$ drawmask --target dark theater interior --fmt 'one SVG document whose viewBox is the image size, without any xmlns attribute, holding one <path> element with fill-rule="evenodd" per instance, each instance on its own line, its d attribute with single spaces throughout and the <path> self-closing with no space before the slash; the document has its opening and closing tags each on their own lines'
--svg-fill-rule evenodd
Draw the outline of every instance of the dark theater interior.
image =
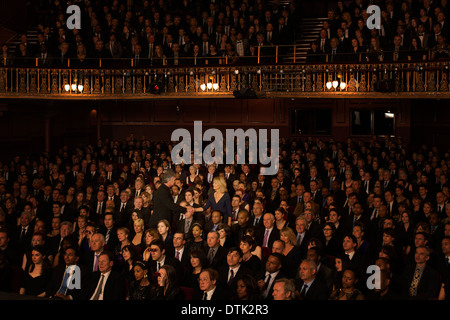
<svg viewBox="0 0 450 320">
<path fill-rule="evenodd" d="M 0 300 L 106 300 L 110 301 L 151 300 L 190 304 L 188 310 L 168 307 L 168 313 L 196 315 L 203 300 L 257 304 L 260 316 L 274 316 L 278 300 L 289 300 L 299 307 L 303 300 L 433 301 L 450 299 L 450 78 L 450 3 L 446 0 L 55 0 L 0 0 Z M 189 133 L 182 141 L 180 133 Z"/>
</svg>

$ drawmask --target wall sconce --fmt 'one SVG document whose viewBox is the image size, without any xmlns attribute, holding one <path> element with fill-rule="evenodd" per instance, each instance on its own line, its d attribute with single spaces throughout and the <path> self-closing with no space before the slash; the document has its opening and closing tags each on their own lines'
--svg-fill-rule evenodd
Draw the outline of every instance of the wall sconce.
<svg viewBox="0 0 450 320">
<path fill-rule="evenodd" d="M 71 84 L 66 83 L 64 86 L 64 90 L 68 93 L 82 93 L 84 89 L 84 87 L 82 84 L 78 84 L 77 86 L 77 80 L 74 80 L 75 82 Z"/>
<path fill-rule="evenodd" d="M 329 90 L 334 89 L 336 91 L 338 89 L 342 91 L 346 89 L 347 84 L 344 82 L 339 81 L 335 80 L 333 81 L 328 81 L 326 84 L 326 88 Z"/>
</svg>

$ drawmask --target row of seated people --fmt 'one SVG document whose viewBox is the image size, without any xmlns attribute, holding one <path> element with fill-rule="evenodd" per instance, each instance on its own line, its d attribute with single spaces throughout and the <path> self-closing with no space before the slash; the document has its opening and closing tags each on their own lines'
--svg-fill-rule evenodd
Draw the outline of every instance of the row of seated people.
<svg viewBox="0 0 450 320">
<path fill-rule="evenodd" d="M 198 45 L 201 58 L 211 55 L 233 55 L 235 61 L 239 57 L 257 55 L 252 52 L 256 46 L 265 45 L 262 55 L 267 55 L 273 51 L 268 47 L 278 44 L 291 44 L 298 28 L 296 22 L 298 14 L 294 4 L 284 5 L 272 4 L 262 1 L 252 4 L 244 3 L 238 6 L 232 1 L 225 1 L 208 4 L 198 5 L 198 11 L 188 10 L 170 11 L 167 7 L 154 10 L 158 5 L 154 3 L 146 3 L 150 8 L 144 9 L 138 3 L 132 4 L 127 8 L 125 14 L 118 13 L 114 4 L 110 7 L 96 8 L 88 4 L 82 8 L 82 29 L 68 30 L 63 15 L 57 15 L 56 24 L 51 26 L 38 25 L 38 38 L 35 46 L 29 42 L 26 35 L 22 35 L 13 55 L 6 49 L 3 53 L 3 59 L 15 58 L 18 65 L 28 58 L 45 59 L 39 66 L 46 66 L 49 61 L 56 60 L 58 65 L 67 66 L 66 58 L 77 58 L 78 48 L 83 47 L 88 59 L 111 59 L 115 60 L 135 58 L 137 54 L 143 59 L 151 59 L 160 53 L 156 48 L 162 49 L 162 55 L 168 58 L 178 54 L 189 57 L 194 55 L 194 46 Z M 174 52 L 172 47 L 178 43 L 179 52 Z M 135 49 L 138 44 L 142 50 L 136 54 Z M 155 12 L 151 13 L 147 10 L 152 8 Z"/>
</svg>

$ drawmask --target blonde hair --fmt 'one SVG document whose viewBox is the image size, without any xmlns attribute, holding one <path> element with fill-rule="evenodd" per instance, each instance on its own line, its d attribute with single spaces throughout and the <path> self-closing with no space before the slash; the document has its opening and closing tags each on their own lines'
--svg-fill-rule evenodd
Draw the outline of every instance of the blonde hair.
<svg viewBox="0 0 450 320">
<path fill-rule="evenodd" d="M 291 228 L 287 227 L 284 227 L 280 230 L 280 234 L 282 234 L 288 237 L 289 241 L 290 244 L 295 246 L 296 244 L 296 237 L 294 232 Z"/>
<path fill-rule="evenodd" d="M 140 224 L 140 225 L 144 226 L 144 220 L 140 218 L 139 218 L 134 221 L 134 225 Z"/>
<path fill-rule="evenodd" d="M 215 177 L 213 180 L 213 182 L 217 183 L 220 187 L 220 192 L 225 193 L 229 190 L 227 190 L 227 185 L 225 179 L 222 177 Z"/>
</svg>

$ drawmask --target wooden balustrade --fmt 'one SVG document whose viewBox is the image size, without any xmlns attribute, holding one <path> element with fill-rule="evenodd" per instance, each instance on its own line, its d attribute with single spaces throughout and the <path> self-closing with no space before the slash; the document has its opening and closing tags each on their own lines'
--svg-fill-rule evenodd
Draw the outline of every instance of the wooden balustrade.
<svg viewBox="0 0 450 320">
<path fill-rule="evenodd" d="M 265 97 L 367 97 L 384 98 L 388 95 L 393 98 L 432 97 L 450 98 L 449 75 L 449 61 L 442 62 L 361 64 L 273 65 L 233 66 L 177 68 L 161 68 L 89 69 L 2 68 L 0 68 L 0 98 L 41 98 L 48 99 L 69 98 L 80 99 L 93 98 L 97 99 L 126 98 L 136 99 L 186 97 L 233 97 L 233 92 L 245 88 L 251 88 L 258 96 Z M 217 84 L 210 89 L 206 86 L 208 82 Z M 337 80 L 337 87 L 327 85 Z M 159 86 L 160 92 L 155 92 L 155 83 Z"/>
</svg>

